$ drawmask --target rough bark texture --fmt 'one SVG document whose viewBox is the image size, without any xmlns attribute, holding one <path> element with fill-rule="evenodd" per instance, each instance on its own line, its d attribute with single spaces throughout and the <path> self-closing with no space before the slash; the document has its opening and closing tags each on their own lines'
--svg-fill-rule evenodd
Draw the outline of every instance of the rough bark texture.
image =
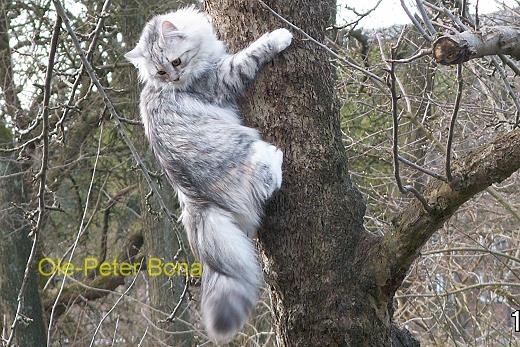
<svg viewBox="0 0 520 347">
<path fill-rule="evenodd" d="M 14 319 L 17 307 L 17 299 L 31 247 L 32 242 L 28 235 L 31 229 L 21 209 L 13 206 L 28 202 L 27 190 L 21 175 L 6 179 L 0 179 L 0 332 L 2 327 L 6 333 L 10 334 L 10 326 Z M 29 274 L 29 280 L 24 297 L 24 306 L 21 314 L 30 319 L 27 324 L 19 322 L 14 339 L 15 346 L 38 347 L 43 345 L 46 340 L 46 331 L 43 319 L 42 310 L 36 272 L 32 270 Z M 3 161 L 4 158 L 0 157 L 0 175 L 9 175 L 20 171 L 20 167 L 9 161 Z M 5 143 L 5 138 L 0 137 L 0 143 Z M 3 327 L 4 322 L 7 326 Z"/>
<path fill-rule="evenodd" d="M 437 39 L 433 44 L 433 55 L 437 63 L 448 65 L 456 64 L 468 61 L 468 60 L 485 56 L 501 54 L 510 55 L 520 60 L 520 28 L 508 26 L 495 26 L 493 27 L 485 27 L 478 31 L 466 31 L 451 35 L 445 35 Z"/>
</svg>

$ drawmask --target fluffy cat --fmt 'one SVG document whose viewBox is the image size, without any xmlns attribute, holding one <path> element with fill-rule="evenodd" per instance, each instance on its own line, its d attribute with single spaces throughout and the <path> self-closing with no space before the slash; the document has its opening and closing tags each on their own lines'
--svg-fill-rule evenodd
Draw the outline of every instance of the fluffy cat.
<svg viewBox="0 0 520 347">
<path fill-rule="evenodd" d="M 264 204 L 282 184 L 282 151 L 261 139 L 257 131 L 242 124 L 237 105 L 237 100 L 262 66 L 291 44 L 292 36 L 288 30 L 280 29 L 265 34 L 243 50 L 235 54 L 229 54 L 223 42 L 218 40 L 208 16 L 192 7 L 152 18 L 147 23 L 135 48 L 124 56 L 138 68 L 141 81 L 145 84 L 140 97 L 140 111 L 148 140 L 158 161 L 178 194 L 182 209 L 181 220 L 187 232 L 190 246 L 203 265 L 201 309 L 204 323 L 210 337 L 219 342 L 228 341 L 242 328 L 257 301 L 257 292 L 262 280 L 262 272 L 252 240 L 260 223 Z"/>
</svg>

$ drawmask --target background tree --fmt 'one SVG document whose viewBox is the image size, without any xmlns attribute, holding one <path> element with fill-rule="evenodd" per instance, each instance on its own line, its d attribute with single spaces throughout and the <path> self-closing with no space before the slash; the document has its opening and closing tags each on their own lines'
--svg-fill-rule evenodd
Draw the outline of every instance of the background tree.
<svg viewBox="0 0 520 347">
<path fill-rule="evenodd" d="M 11 333 L 8 337 L 18 345 L 29 346 L 38 346 L 40 341 L 45 337 L 45 329 L 41 301 L 38 291 L 37 277 L 35 272 L 31 272 L 24 281 L 24 275 L 27 262 L 31 249 L 31 243 L 28 237 L 31 227 L 24 215 L 24 208 L 29 203 L 32 190 L 29 182 L 30 178 L 23 173 L 28 167 L 27 163 L 17 161 L 16 156 L 10 153 L 0 153 L 0 172 L 4 179 L 0 180 L 0 241 L 0 311 L 2 315 L 0 321 L 0 330 Z M 13 65 L 9 40 L 9 35 L 7 30 L 10 26 L 10 20 L 7 14 L 11 1 L 1 1 L 0 6 L 0 80 L 3 93 L 4 115 L 9 116 L 15 124 L 23 124 L 24 120 L 18 113 L 20 109 L 20 101 L 17 95 L 17 88 L 14 82 Z M 24 303 L 24 315 L 18 318 L 23 322 L 27 320 L 29 324 L 21 324 L 12 334 L 9 326 L 3 326 L 16 321 L 19 296 L 19 289 L 25 280 L 27 289 L 21 298 Z M 0 143 L 13 147 L 13 137 L 6 123 L 6 118 L 1 118 L 0 123 Z"/>
</svg>

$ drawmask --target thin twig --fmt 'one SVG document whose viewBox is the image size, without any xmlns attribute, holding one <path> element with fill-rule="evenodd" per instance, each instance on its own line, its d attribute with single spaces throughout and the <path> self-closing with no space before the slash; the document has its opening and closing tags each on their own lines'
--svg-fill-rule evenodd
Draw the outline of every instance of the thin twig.
<svg viewBox="0 0 520 347">
<path fill-rule="evenodd" d="M 451 248 L 439 249 L 429 251 L 421 252 L 421 256 L 425 256 L 430 255 L 441 253 L 462 252 L 481 252 L 496 256 L 503 257 L 520 264 L 520 259 L 517 258 L 506 253 L 501 252 L 492 250 L 487 248 L 477 247 L 455 247 Z"/>
<path fill-rule="evenodd" d="M 349 32 L 352 32 L 356 27 L 362 19 L 363 19 L 369 15 L 378 8 L 382 0 L 378 0 L 376 4 L 370 9 L 363 13 L 359 13 L 356 9 L 347 5 L 344 7 L 348 10 L 353 12 L 358 18 L 355 20 L 349 23 L 339 26 L 333 26 L 332 28 L 336 30 L 340 30 L 346 28 L 346 27 L 350 27 Z"/>
<path fill-rule="evenodd" d="M 490 282 L 486 283 L 479 283 L 471 285 L 461 288 L 447 291 L 443 293 L 434 293 L 412 294 L 408 294 L 396 295 L 395 298 L 415 298 L 422 297 L 420 298 L 433 297 L 446 297 L 451 295 L 458 294 L 465 291 L 479 289 L 489 287 L 493 288 L 506 287 L 520 287 L 520 283 L 514 282 Z"/>
<path fill-rule="evenodd" d="M 406 13 L 407 15 L 421 35 L 429 42 L 431 42 L 432 38 L 425 30 L 420 24 L 410 11 L 403 0 L 400 0 L 401 6 Z"/>
<path fill-rule="evenodd" d="M 433 26 L 431 20 L 430 20 L 422 2 L 422 0 L 416 0 L 416 3 L 420 13 L 423 20 L 423 22 L 426 26 L 430 35 L 430 37 L 434 35 L 436 32 L 436 31 Z"/>
<path fill-rule="evenodd" d="M 503 67 L 501 66 L 496 57 L 491 58 L 500 76 L 504 83 L 504 85 L 513 102 L 515 105 L 516 111 L 515 122 L 513 128 L 519 127 L 520 123 L 520 102 L 518 98 L 518 96 L 513 89 L 511 85 L 507 79 L 507 75 Z"/>
<path fill-rule="evenodd" d="M 14 319 L 11 325 L 11 331 L 6 343 L 6 347 L 11 346 L 14 338 L 17 326 L 22 317 L 22 312 L 24 304 L 24 297 L 35 256 L 39 240 L 39 235 L 44 223 L 45 203 L 45 195 L 46 177 L 48 165 L 49 149 L 49 107 L 53 69 L 61 25 L 62 21 L 60 17 L 57 17 L 54 25 L 49 54 L 45 78 L 43 103 L 41 119 L 42 119 L 42 131 L 40 136 L 43 140 L 41 167 L 36 177 L 39 179 L 39 185 L 37 198 L 38 202 L 37 215 L 38 213 L 36 225 L 31 232 L 33 238 L 33 242 L 18 295 L 17 300 L 17 308 Z"/>
<path fill-rule="evenodd" d="M 28 140 L 24 143 L 15 147 L 5 148 L 0 148 L 0 153 L 10 153 L 18 151 L 23 152 L 27 146 L 41 139 L 41 133 L 40 135 Z"/>
<path fill-rule="evenodd" d="M 462 69 L 462 64 L 457 64 L 457 92 L 453 112 L 451 118 L 449 129 L 447 144 L 446 149 L 446 162 L 445 164 L 446 176 L 449 182 L 452 180 L 451 166 L 451 152 L 453 141 L 454 130 L 456 123 L 457 117 L 460 107 L 462 95 L 463 86 Z"/>
<path fill-rule="evenodd" d="M 400 175 L 399 164 L 399 148 L 398 130 L 399 126 L 398 115 L 398 97 L 396 91 L 395 62 L 390 62 L 390 86 L 391 98 L 393 125 L 393 156 L 394 176 L 400 192 L 404 194 L 411 193 L 419 200 L 427 212 L 432 212 L 433 210 L 422 195 L 412 186 L 408 185 L 403 185 Z M 397 47 L 397 45 L 391 48 L 391 59 L 394 60 Z"/>
<path fill-rule="evenodd" d="M 101 147 L 103 135 L 103 123 L 101 123 L 99 136 L 98 143 L 97 154 L 95 160 L 90 182 L 85 202 L 85 206 L 83 212 L 81 220 L 75 240 L 70 250 L 70 254 L 68 258 L 68 262 L 71 262 L 80 239 L 80 238 L 84 231 L 90 223 L 94 214 L 92 214 L 90 219 L 85 226 L 85 221 L 89 204 L 91 194 L 97 169 Z M 51 346 L 51 335 L 53 323 L 56 307 L 58 306 L 59 300 L 64 289 L 67 278 L 68 277 L 66 272 L 62 281 L 57 295 L 53 304 L 50 315 L 49 320 L 47 332 L 47 346 Z"/>
<path fill-rule="evenodd" d="M 406 109 L 408 114 L 412 114 L 412 110 L 411 101 L 401 80 L 395 74 L 394 76 L 396 82 L 402 94 L 401 94 L 405 101 L 406 105 Z M 386 62 L 387 69 L 390 70 L 391 66 L 387 63 L 390 61 L 395 61 L 395 59 L 386 59 L 384 52 L 384 44 L 380 35 L 376 32 L 376 38 L 378 42 L 379 47 L 382 61 Z M 402 39 L 406 28 L 406 25 L 401 32 L 398 39 L 398 44 L 395 46 L 398 46 Z"/>
<path fill-rule="evenodd" d="M 439 174 L 432 171 L 421 166 L 416 164 L 413 162 L 399 155 L 398 154 L 398 159 L 402 162 L 409 166 L 410 166 L 426 174 L 442 181 L 447 182 L 447 178 Z"/>
<path fill-rule="evenodd" d="M 512 59 L 507 56 L 502 54 L 498 54 L 498 56 L 502 61 L 505 64 L 511 68 L 514 72 L 516 76 L 520 76 L 520 68 L 514 63 Z"/>
<path fill-rule="evenodd" d="M 93 334 L 89 347 L 90 347 L 94 346 L 95 338 L 101 326 L 104 321 L 117 306 L 119 303 L 127 294 L 132 288 L 133 287 L 135 282 L 139 275 L 140 271 L 135 276 L 131 283 L 125 291 L 123 292 L 112 306 L 102 318 L 99 322 Z M 141 261 L 141 265 L 139 267 L 139 271 L 141 268 L 144 257 Z"/>
<path fill-rule="evenodd" d="M 163 320 L 160 320 L 159 323 L 172 322 L 175 320 L 178 311 L 185 297 L 188 292 L 189 282 L 189 276 L 186 272 L 185 281 L 185 285 L 182 293 L 179 299 L 179 300 L 171 313 L 168 317 Z"/>
<path fill-rule="evenodd" d="M 98 38 L 102 30 L 105 18 L 111 4 L 111 0 L 105 0 L 95 28 L 92 34 L 92 38 L 88 48 L 86 56 L 88 61 L 92 61 L 91 60 L 94 54 Z M 80 84 L 85 70 L 83 63 L 78 72 L 65 107 L 62 115 L 55 125 L 55 131 L 56 133 L 58 128 L 61 130 L 62 134 L 64 133 L 63 124 L 68 114 L 72 108 L 75 95 L 76 91 Z"/>
<path fill-rule="evenodd" d="M 123 123 L 127 123 L 127 124 L 143 126 L 143 123 L 139 120 L 130 119 L 122 117 L 120 117 L 120 121 Z"/>
<path fill-rule="evenodd" d="M 475 9 L 475 17 L 474 30 L 477 31 L 479 30 L 480 25 L 479 8 L 479 0 L 476 0 Z"/>
<path fill-rule="evenodd" d="M 408 63 L 413 61 L 424 56 L 432 54 L 432 49 L 430 48 L 426 49 L 421 49 L 416 53 L 410 57 L 408 58 L 393 60 L 387 60 L 388 62 L 403 63 Z"/>
</svg>

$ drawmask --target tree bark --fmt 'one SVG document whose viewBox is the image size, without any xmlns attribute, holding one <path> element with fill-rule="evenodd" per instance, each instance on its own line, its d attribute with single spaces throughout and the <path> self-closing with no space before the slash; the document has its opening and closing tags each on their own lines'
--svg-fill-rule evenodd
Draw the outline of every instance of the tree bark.
<svg viewBox="0 0 520 347">
<path fill-rule="evenodd" d="M 347 159 L 340 130 L 338 105 L 334 97 L 334 72 L 326 53 L 308 40 L 304 41 L 297 34 L 293 45 L 262 72 L 242 104 L 242 111 L 247 124 L 259 129 L 266 140 L 274 143 L 284 150 L 284 180 L 281 191 L 267 207 L 259 238 L 264 263 L 265 277 L 271 291 L 274 305 L 277 341 L 282 346 L 388 346 L 390 342 L 390 317 L 386 300 L 364 268 L 367 246 L 373 239 L 363 228 L 364 203 L 359 191 L 352 186 L 347 169 Z M 235 52 L 265 32 L 283 26 L 281 22 L 255 0 L 206 0 L 206 8 L 212 16 L 221 36 Z M 287 1 L 278 0 L 267 2 L 274 10 L 323 43 L 325 30 L 335 18 L 335 1 L 291 0 Z"/>
<path fill-rule="evenodd" d="M 465 62 L 469 60 L 490 55 L 496 55 L 501 54 L 510 55 L 515 58 L 520 59 L 520 28 L 508 26 L 496 26 L 492 27 L 485 27 L 477 31 L 466 31 L 455 34 L 449 34 L 438 38 L 433 44 L 433 56 L 438 63 L 445 65 L 451 65 Z"/>
<path fill-rule="evenodd" d="M 18 165 L 14 164 L 14 157 L 0 157 L 0 175 L 16 174 L 8 178 L 0 178 L 0 331 L 4 331 L 8 336 L 17 308 L 17 300 L 31 248 L 31 240 L 28 235 L 31 230 L 29 222 L 24 217 L 24 213 L 19 206 L 29 201 L 27 187 L 24 183 L 23 175 L 15 175 L 23 169 Z M 25 292 L 23 309 L 21 313 L 28 318 L 27 324 L 19 321 L 14 338 L 14 344 L 18 346 L 37 347 L 43 345 L 46 340 L 46 331 L 43 316 L 36 272 L 32 270 L 29 274 L 28 284 Z M 5 143 L 7 138 L 0 136 L 0 143 Z M 0 132 L 5 129 L 0 121 Z"/>
</svg>

